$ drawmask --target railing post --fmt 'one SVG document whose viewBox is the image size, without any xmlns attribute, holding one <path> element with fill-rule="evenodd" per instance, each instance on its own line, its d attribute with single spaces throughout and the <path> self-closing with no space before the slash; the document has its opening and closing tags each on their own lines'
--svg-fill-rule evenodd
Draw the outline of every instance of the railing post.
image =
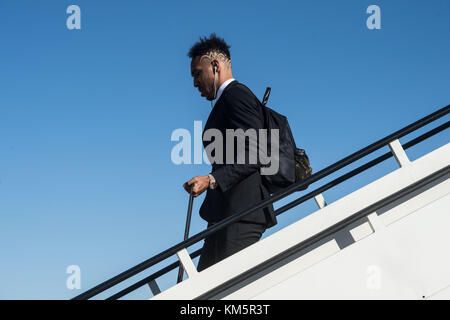
<svg viewBox="0 0 450 320">
<path fill-rule="evenodd" d="M 322 193 L 315 195 L 314 198 L 317 204 L 320 209 L 324 208 L 327 204 L 322 194 Z"/>
<path fill-rule="evenodd" d="M 176 253 L 180 261 L 180 262 L 188 277 L 192 277 L 198 274 L 198 272 L 194 264 L 193 263 L 191 258 L 186 249 L 182 249 Z"/>
<path fill-rule="evenodd" d="M 160 293 L 161 293 L 161 291 L 158 285 L 157 284 L 155 279 L 152 279 L 148 284 L 152 293 L 154 296 Z"/>
<path fill-rule="evenodd" d="M 410 164 L 410 161 L 403 148 L 398 139 L 395 140 L 389 143 L 389 147 L 395 158 L 400 167 L 402 167 L 406 166 Z"/>
</svg>

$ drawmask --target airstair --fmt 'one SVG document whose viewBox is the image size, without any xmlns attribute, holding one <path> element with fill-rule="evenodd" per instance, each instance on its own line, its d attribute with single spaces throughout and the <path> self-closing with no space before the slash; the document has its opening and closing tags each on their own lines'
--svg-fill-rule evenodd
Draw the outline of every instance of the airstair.
<svg viewBox="0 0 450 320">
<path fill-rule="evenodd" d="M 147 284 L 154 295 L 152 299 L 230 299 L 236 300 L 263 299 L 450 299 L 450 142 L 413 161 L 408 158 L 405 150 L 439 133 L 448 136 L 449 120 L 402 145 L 399 139 L 441 118 L 445 118 L 450 111 L 449 105 L 356 152 L 247 210 L 234 215 L 74 298 L 79 299 L 88 299 L 157 264 L 177 254 L 178 261 L 167 266 L 113 295 L 108 299 L 117 299 Z M 252 212 L 293 194 L 298 187 L 322 181 L 328 176 L 387 145 L 390 151 L 364 164 L 313 190 L 307 190 L 298 198 L 276 210 L 277 216 L 314 197 L 318 206 L 317 211 L 291 224 L 245 249 L 200 272 L 191 261 L 200 254 L 200 249 L 189 255 L 187 248 Z M 398 164 L 397 169 L 334 202 L 327 204 L 322 196 L 323 192 L 369 169 L 393 156 Z M 185 280 L 163 291 L 158 287 L 157 278 L 178 267 L 182 265 L 187 275 Z"/>
</svg>

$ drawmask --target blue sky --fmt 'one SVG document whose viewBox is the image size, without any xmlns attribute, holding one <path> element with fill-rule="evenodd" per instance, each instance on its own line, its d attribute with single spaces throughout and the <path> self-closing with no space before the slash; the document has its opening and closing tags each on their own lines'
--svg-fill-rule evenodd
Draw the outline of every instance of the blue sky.
<svg viewBox="0 0 450 320">
<path fill-rule="evenodd" d="M 174 129 L 183 128 L 193 131 L 194 121 L 206 121 L 211 107 L 192 85 L 187 52 L 198 37 L 215 32 L 230 42 L 234 77 L 248 86 L 261 98 L 267 85 L 273 87 L 269 106 L 288 116 L 297 144 L 307 150 L 315 172 L 450 103 L 450 41 L 450 2 L 445 0 L 389 1 L 161 1 L 45 1 L 1 0 L 0 10 L 0 299 L 68 299 L 181 241 L 183 237 L 188 196 L 180 186 L 193 176 L 208 174 L 209 165 L 174 165 L 169 157 L 175 144 L 170 138 Z M 392 159 L 323 194 L 329 203 L 396 169 L 396 162 Z M 279 217 L 279 224 L 266 232 L 264 237 L 316 210 L 315 202 L 311 200 Z M 406 152 L 413 160 L 449 142 L 448 132 L 444 132 Z M 81 30 L 68 30 L 66 9 L 71 3 L 81 7 Z M 366 9 L 371 3 L 381 7 L 381 30 L 368 30 Z M 77 264 L 81 270 L 81 290 L 68 290 L 66 267 Z M 204 195 L 195 200 L 191 235 L 206 229 L 206 224 L 197 214 Z M 174 284 L 177 274 L 172 273 L 161 279 L 160 286 L 166 288 Z M 149 290 L 144 287 L 127 298 L 149 298 Z M 409 137 L 403 138 L 403 142 L 446 120 L 442 119 Z M 389 150 L 385 149 L 355 164 L 351 168 Z M 140 278 L 135 276 L 128 285 Z"/>
</svg>

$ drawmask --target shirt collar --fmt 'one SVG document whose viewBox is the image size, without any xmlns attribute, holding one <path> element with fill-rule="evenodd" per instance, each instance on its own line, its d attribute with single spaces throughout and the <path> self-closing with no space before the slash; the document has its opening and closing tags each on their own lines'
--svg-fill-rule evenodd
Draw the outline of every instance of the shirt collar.
<svg viewBox="0 0 450 320">
<path fill-rule="evenodd" d="M 226 87 L 233 81 L 236 79 L 233 78 L 231 78 L 229 79 L 222 83 L 223 84 L 219 87 L 216 98 L 216 102 L 218 101 Z"/>
</svg>

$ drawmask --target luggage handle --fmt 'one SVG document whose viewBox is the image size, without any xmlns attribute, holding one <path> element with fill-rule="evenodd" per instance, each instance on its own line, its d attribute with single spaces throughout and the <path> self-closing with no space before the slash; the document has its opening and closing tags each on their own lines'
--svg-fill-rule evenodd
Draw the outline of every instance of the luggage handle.
<svg viewBox="0 0 450 320">
<path fill-rule="evenodd" d="M 189 236 L 189 232 L 191 221 L 193 203 L 193 199 L 194 197 L 192 191 L 194 184 L 192 184 L 190 189 L 190 193 L 188 207 L 185 230 L 184 236 L 184 240 L 187 240 Z M 180 261 L 179 272 L 178 271 L 177 283 L 179 283 L 182 281 L 184 270 L 181 263 L 181 259 Z"/>
</svg>

